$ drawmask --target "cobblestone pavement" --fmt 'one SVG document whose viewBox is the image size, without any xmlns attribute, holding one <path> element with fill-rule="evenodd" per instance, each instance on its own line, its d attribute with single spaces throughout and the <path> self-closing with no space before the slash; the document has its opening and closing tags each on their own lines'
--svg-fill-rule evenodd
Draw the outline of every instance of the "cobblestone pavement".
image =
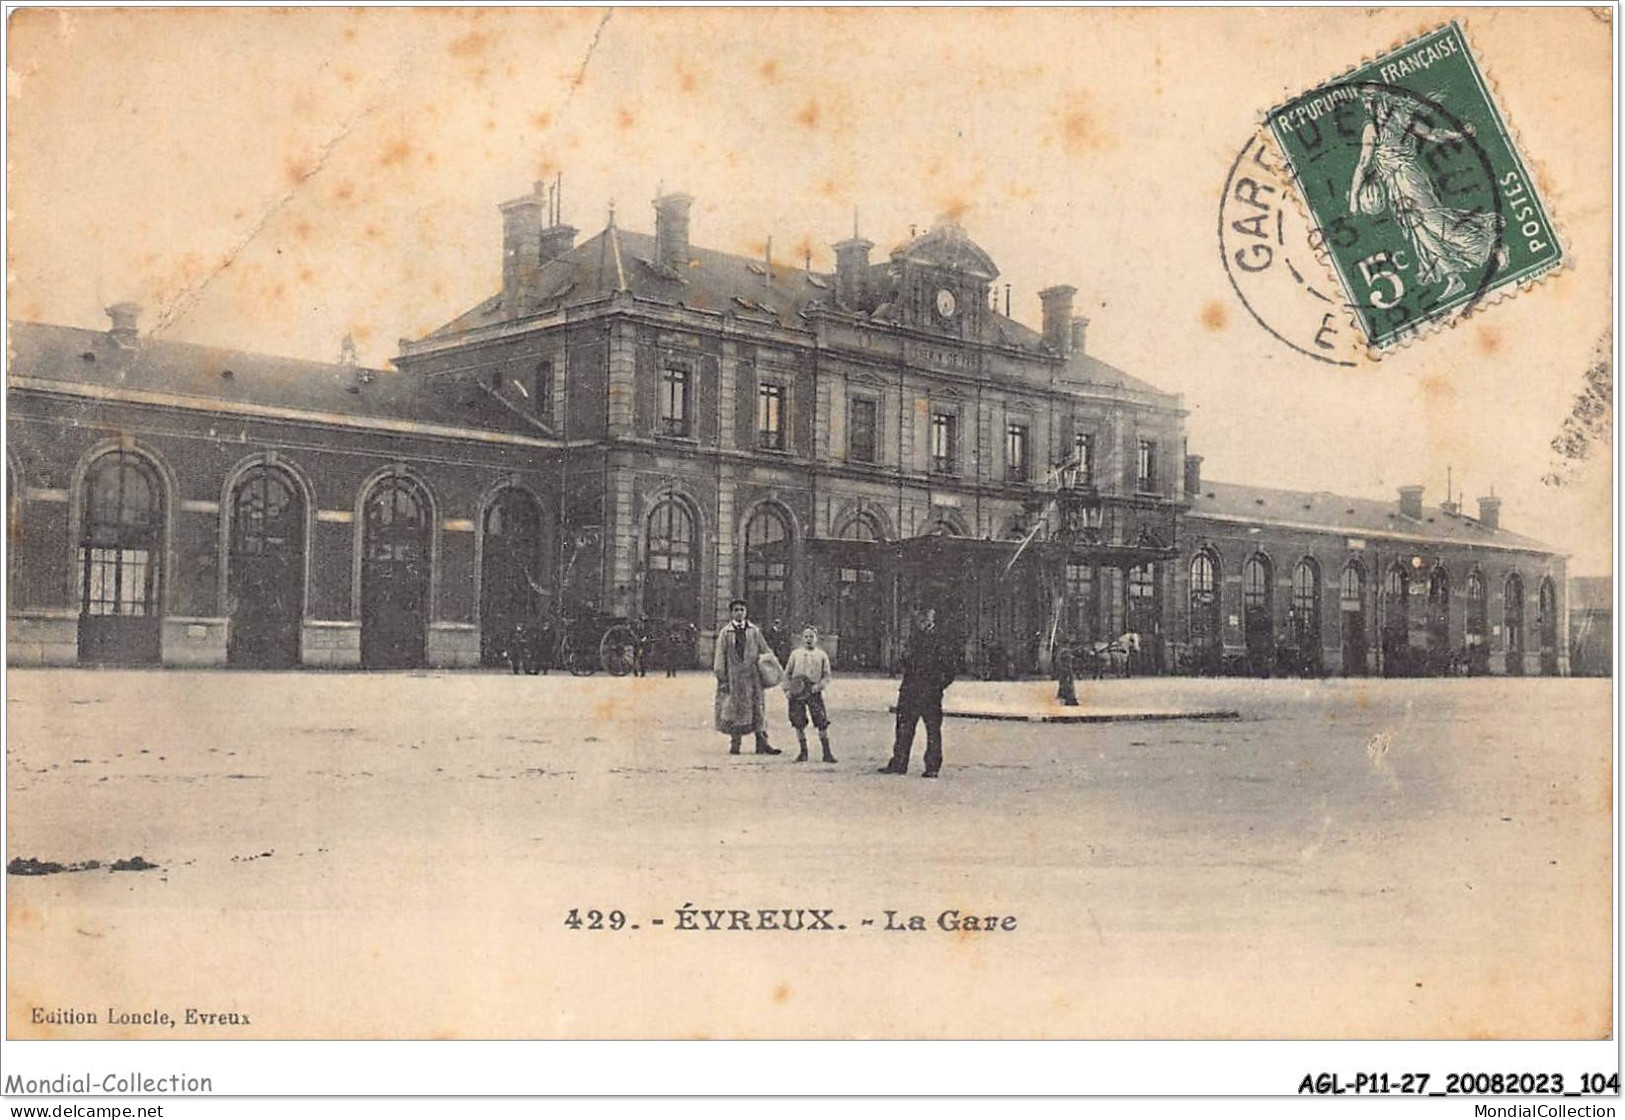
<svg viewBox="0 0 1625 1120">
<path fill-rule="evenodd" d="M 384 674 L 11 671 L 7 701 L 7 857 L 101 868 L 8 878 L 12 1032 L 80 1037 L 156 1033 L 161 1037 L 1340 1037 L 1597 1036 L 1609 1025 L 1612 791 L 1609 682 L 1567 680 L 1331 681 L 1112 681 L 1079 686 L 1084 704 L 1235 707 L 1241 721 L 1067 726 L 950 720 L 942 779 L 883 777 L 895 681 L 840 678 L 829 693 L 837 765 L 797 764 L 780 694 L 769 696 L 773 736 L 784 756 L 731 758 L 712 729 L 709 674 L 639 680 L 465 673 Z M 251 1022 L 222 1028 L 30 1025 L 33 1006 L 236 1011 Z M 832 911 L 830 931 L 679 927 L 686 903 L 702 910 Z M 963 682 L 951 697 L 1042 701 L 1054 685 Z M 941 929 L 945 910 L 1016 922 L 994 932 Z M 570 910 L 623 913 L 620 931 L 566 928 Z M 105 869 L 136 855 L 158 867 L 135 873 Z"/>
</svg>

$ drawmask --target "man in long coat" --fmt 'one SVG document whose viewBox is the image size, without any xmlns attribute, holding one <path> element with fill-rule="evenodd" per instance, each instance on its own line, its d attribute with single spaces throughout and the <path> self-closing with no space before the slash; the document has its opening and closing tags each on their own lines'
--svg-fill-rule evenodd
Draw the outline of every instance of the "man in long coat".
<svg viewBox="0 0 1625 1120">
<path fill-rule="evenodd" d="M 887 774 L 906 775 L 917 722 L 923 722 L 927 731 L 923 777 L 936 779 L 942 763 L 942 701 L 944 692 L 958 673 L 959 657 L 955 646 L 956 638 L 937 627 L 934 607 L 927 606 L 920 611 L 901 660 L 902 674 L 896 708 L 895 735 L 892 758 L 879 772 Z"/>
<path fill-rule="evenodd" d="M 760 629 L 747 620 L 748 609 L 745 601 L 736 599 L 730 603 L 730 620 L 717 634 L 713 665 L 717 680 L 715 715 L 715 729 L 730 736 L 730 754 L 740 754 L 741 739 L 746 733 L 754 735 L 756 754 L 775 755 L 782 752 L 770 745 L 765 726 L 765 698 L 758 667 L 761 655 L 772 652 Z"/>
</svg>

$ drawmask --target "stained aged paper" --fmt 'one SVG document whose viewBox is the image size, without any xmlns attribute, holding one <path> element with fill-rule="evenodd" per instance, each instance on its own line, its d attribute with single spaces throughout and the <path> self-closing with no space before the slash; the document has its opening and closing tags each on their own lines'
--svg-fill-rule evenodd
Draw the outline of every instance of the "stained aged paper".
<svg viewBox="0 0 1625 1120">
<path fill-rule="evenodd" d="M 14 12 L 8 47 L 9 320 L 107 334 L 104 307 L 138 303 L 137 348 L 177 343 L 331 364 L 352 339 L 356 411 L 267 436 L 296 368 L 233 370 L 213 417 L 156 398 L 199 393 L 156 367 L 122 377 L 118 345 L 37 341 L 14 326 L 8 482 L 13 496 L 6 859 L 59 873 L 7 875 L 7 1035 L 13 1038 L 1603 1038 L 1613 1022 L 1610 696 L 1607 681 L 1510 679 L 1506 667 L 1575 671 L 1573 578 L 1612 573 L 1611 390 L 1612 129 L 1609 10 L 84 10 Z M 880 418 L 787 373 L 789 449 L 829 468 L 816 482 L 756 448 L 704 461 L 717 490 L 693 483 L 694 601 L 699 651 L 676 678 L 450 670 L 482 656 L 473 584 L 491 550 L 488 480 L 557 459 L 572 438 L 535 424 L 537 383 L 496 376 L 487 401 L 510 443 L 461 461 L 455 439 L 331 420 L 388 417 L 405 377 L 459 376 L 426 336 L 448 324 L 502 334 L 504 203 L 533 187 L 547 219 L 579 229 L 575 289 L 537 293 L 536 316 L 669 284 L 648 353 L 704 309 L 723 378 L 746 362 L 735 341 L 761 329 L 759 368 L 850 327 L 834 243 L 872 241 L 875 269 L 935 231 L 996 261 L 996 281 L 956 257 L 957 286 L 862 309 L 861 330 L 923 348 L 872 366 Z M 1317 361 L 1314 277 L 1240 289 L 1237 179 L 1270 109 L 1453 19 L 1464 29 L 1568 256 L 1562 271 L 1369 363 L 1348 345 Z M 1068 351 L 1128 375 L 1100 398 L 1171 393 L 1137 480 L 1170 511 L 1091 578 L 1097 622 L 1055 611 L 1038 584 L 985 585 L 948 707 L 1051 712 L 1053 648 L 1033 645 L 1026 681 L 977 681 L 998 598 L 1035 603 L 1033 631 L 1145 643 L 1100 653 L 1105 679 L 1078 684 L 1086 712 L 1235 712 L 1240 719 L 1065 723 L 947 718 L 941 775 L 886 776 L 912 585 L 905 581 L 871 618 L 838 613 L 861 567 L 816 555 L 871 500 L 877 545 L 931 534 L 1014 540 L 991 465 L 1031 455 L 1033 488 L 1083 447 L 1049 423 L 1048 381 L 989 413 L 969 381 L 919 389 L 918 425 L 887 411 L 899 366 L 959 376 L 946 357 L 974 319 L 1011 369 Z M 129 611 L 128 581 L 91 595 L 87 564 L 146 579 L 81 532 L 94 441 L 127 437 L 131 456 L 180 432 L 198 437 L 151 469 L 176 527 L 155 603 L 154 651 L 228 649 L 238 594 L 212 558 L 235 501 L 233 463 L 267 449 L 310 474 L 308 601 L 289 638 L 307 666 L 367 609 L 367 473 L 397 457 L 433 501 L 433 600 L 417 673 L 20 667 L 85 654 L 93 601 Z M 782 756 L 731 755 L 714 726 L 711 636 L 747 590 L 841 635 L 827 697 L 834 764 L 797 764 L 782 691 L 767 692 L 766 725 Z M 592 489 L 598 538 L 547 539 L 602 559 L 595 609 L 634 620 L 683 575 L 688 538 L 645 511 L 682 484 L 684 448 L 655 445 L 621 489 L 565 471 L 550 518 Z M 1390 506 L 1407 484 L 1427 486 L 1426 519 L 1484 522 L 1481 494 L 1524 542 L 1518 621 L 1504 614 L 1513 564 L 1472 542 L 1428 551 L 1398 533 L 1337 531 L 1344 495 Z M 694 262 L 730 259 L 741 284 L 806 273 L 794 304 L 666 276 L 650 200 L 681 193 Z M 1238 518 L 1180 487 L 1187 449 L 1204 478 L 1277 489 L 1258 589 Z M 1446 637 L 1387 640 L 1378 589 L 1396 563 L 1420 635 L 1436 558 L 1450 580 Z M 773 404 L 701 392 L 678 418 L 625 402 L 625 424 L 723 421 L 768 439 Z M 795 551 L 754 569 L 746 507 L 773 490 Z M 878 426 L 877 482 L 845 480 L 853 425 Z M 1361 561 L 1359 678 L 1339 595 L 1348 557 Z M 1077 320 L 1049 339 L 1039 294 L 1065 284 Z M 331 448 L 388 439 L 366 470 L 318 465 Z M 921 456 L 919 478 L 885 475 L 886 447 Z M 1305 238 L 1305 213 L 1275 197 L 1270 214 Z M 1316 555 L 1314 615 L 1293 565 Z M 545 393 L 585 384 L 567 358 Z M 1155 621 L 1135 623 L 1142 565 Z M 1220 560 L 1204 600 L 1198 544 Z M 575 588 L 586 561 L 543 585 Z M 1330 286 L 1332 324 L 1355 329 Z M 1213 602 L 1213 645 L 1193 619 Z"/>
</svg>

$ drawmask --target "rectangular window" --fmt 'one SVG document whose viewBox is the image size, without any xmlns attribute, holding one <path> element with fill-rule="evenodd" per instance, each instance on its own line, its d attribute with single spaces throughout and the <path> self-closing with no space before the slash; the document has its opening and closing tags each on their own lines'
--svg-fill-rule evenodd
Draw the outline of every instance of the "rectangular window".
<svg viewBox="0 0 1625 1120">
<path fill-rule="evenodd" d="M 1092 642 L 1095 637 L 1096 602 L 1092 566 L 1070 562 L 1066 565 L 1067 597 L 1066 637 L 1075 642 Z"/>
<path fill-rule="evenodd" d="M 877 403 L 874 399 L 855 398 L 850 401 L 848 447 L 848 458 L 855 462 L 873 463 L 877 461 Z"/>
<path fill-rule="evenodd" d="M 660 430 L 663 435 L 687 437 L 690 433 L 690 371 L 684 366 L 674 365 L 666 368 L 662 373 L 660 404 Z"/>
<path fill-rule="evenodd" d="M 762 449 L 781 450 L 785 449 L 784 412 L 785 388 L 781 385 L 764 382 L 759 385 L 757 398 L 758 444 Z"/>
<path fill-rule="evenodd" d="M 1077 484 L 1091 487 L 1094 483 L 1094 436 L 1089 433 L 1077 433 L 1074 440 L 1074 461 L 1076 465 L 1076 476 Z"/>
<path fill-rule="evenodd" d="M 554 380 L 552 361 L 543 361 L 538 364 L 533 380 L 531 395 L 531 403 L 535 416 L 544 419 L 550 419 L 553 414 Z"/>
<path fill-rule="evenodd" d="M 1007 479 L 1012 482 L 1026 482 L 1029 476 L 1028 455 L 1028 428 L 1026 424 L 1012 423 L 1007 426 L 1006 439 L 1006 453 Z"/>
<path fill-rule="evenodd" d="M 952 474 L 957 472 L 957 414 L 937 412 L 931 415 L 931 470 L 937 473 Z"/>
<path fill-rule="evenodd" d="M 1142 492 L 1155 492 L 1158 488 L 1157 457 L 1157 445 L 1153 440 L 1140 439 L 1138 443 L 1137 489 Z"/>
</svg>

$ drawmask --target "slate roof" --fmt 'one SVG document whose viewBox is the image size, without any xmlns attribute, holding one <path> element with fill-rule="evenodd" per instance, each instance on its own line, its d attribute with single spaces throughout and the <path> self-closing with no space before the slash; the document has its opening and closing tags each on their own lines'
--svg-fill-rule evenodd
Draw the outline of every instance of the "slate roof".
<svg viewBox="0 0 1625 1120">
<path fill-rule="evenodd" d="M 1471 516 L 1425 506 L 1421 520 L 1400 514 L 1397 499 L 1388 501 L 1339 495 L 1324 491 L 1298 491 L 1203 480 L 1200 494 L 1190 498 L 1190 517 L 1214 515 L 1266 524 L 1291 525 L 1352 535 L 1387 533 L 1440 544 L 1485 545 L 1550 553 L 1556 550 L 1540 542 L 1502 528 L 1492 530 Z"/>
<path fill-rule="evenodd" d="M 109 333 L 57 325 L 14 321 L 9 324 L 9 376 L 123 388 L 197 399 L 200 403 L 243 403 L 368 418 L 397 420 L 538 437 L 547 434 L 521 419 L 474 384 L 426 383 L 420 377 L 390 370 L 373 370 L 144 337 L 132 349 L 123 348 Z"/>
<path fill-rule="evenodd" d="M 659 264 L 655 236 L 610 226 L 539 269 L 534 284 L 535 300 L 519 310 L 519 317 L 543 313 L 626 290 L 635 297 L 787 327 L 803 326 L 803 313 L 815 304 L 835 310 L 835 276 L 776 261 L 770 272 L 764 259 L 690 246 L 688 264 L 671 270 Z M 1121 387 L 1141 394 L 1167 395 L 1157 387 L 1087 354 L 1075 353 L 1067 356 L 1067 382 Z M 992 309 L 982 317 L 984 343 L 1018 347 L 1035 354 L 1047 353 L 1041 333 Z M 499 323 L 506 319 L 500 291 L 426 336 L 439 339 Z M 896 251 L 901 254 L 940 253 L 943 247 L 928 232 Z M 889 282 L 890 261 L 871 263 L 866 273 L 870 290 L 883 289 Z M 849 312 L 884 325 L 894 320 L 885 304 L 872 313 Z M 974 262 L 986 259 L 982 251 L 967 241 Z"/>
</svg>

